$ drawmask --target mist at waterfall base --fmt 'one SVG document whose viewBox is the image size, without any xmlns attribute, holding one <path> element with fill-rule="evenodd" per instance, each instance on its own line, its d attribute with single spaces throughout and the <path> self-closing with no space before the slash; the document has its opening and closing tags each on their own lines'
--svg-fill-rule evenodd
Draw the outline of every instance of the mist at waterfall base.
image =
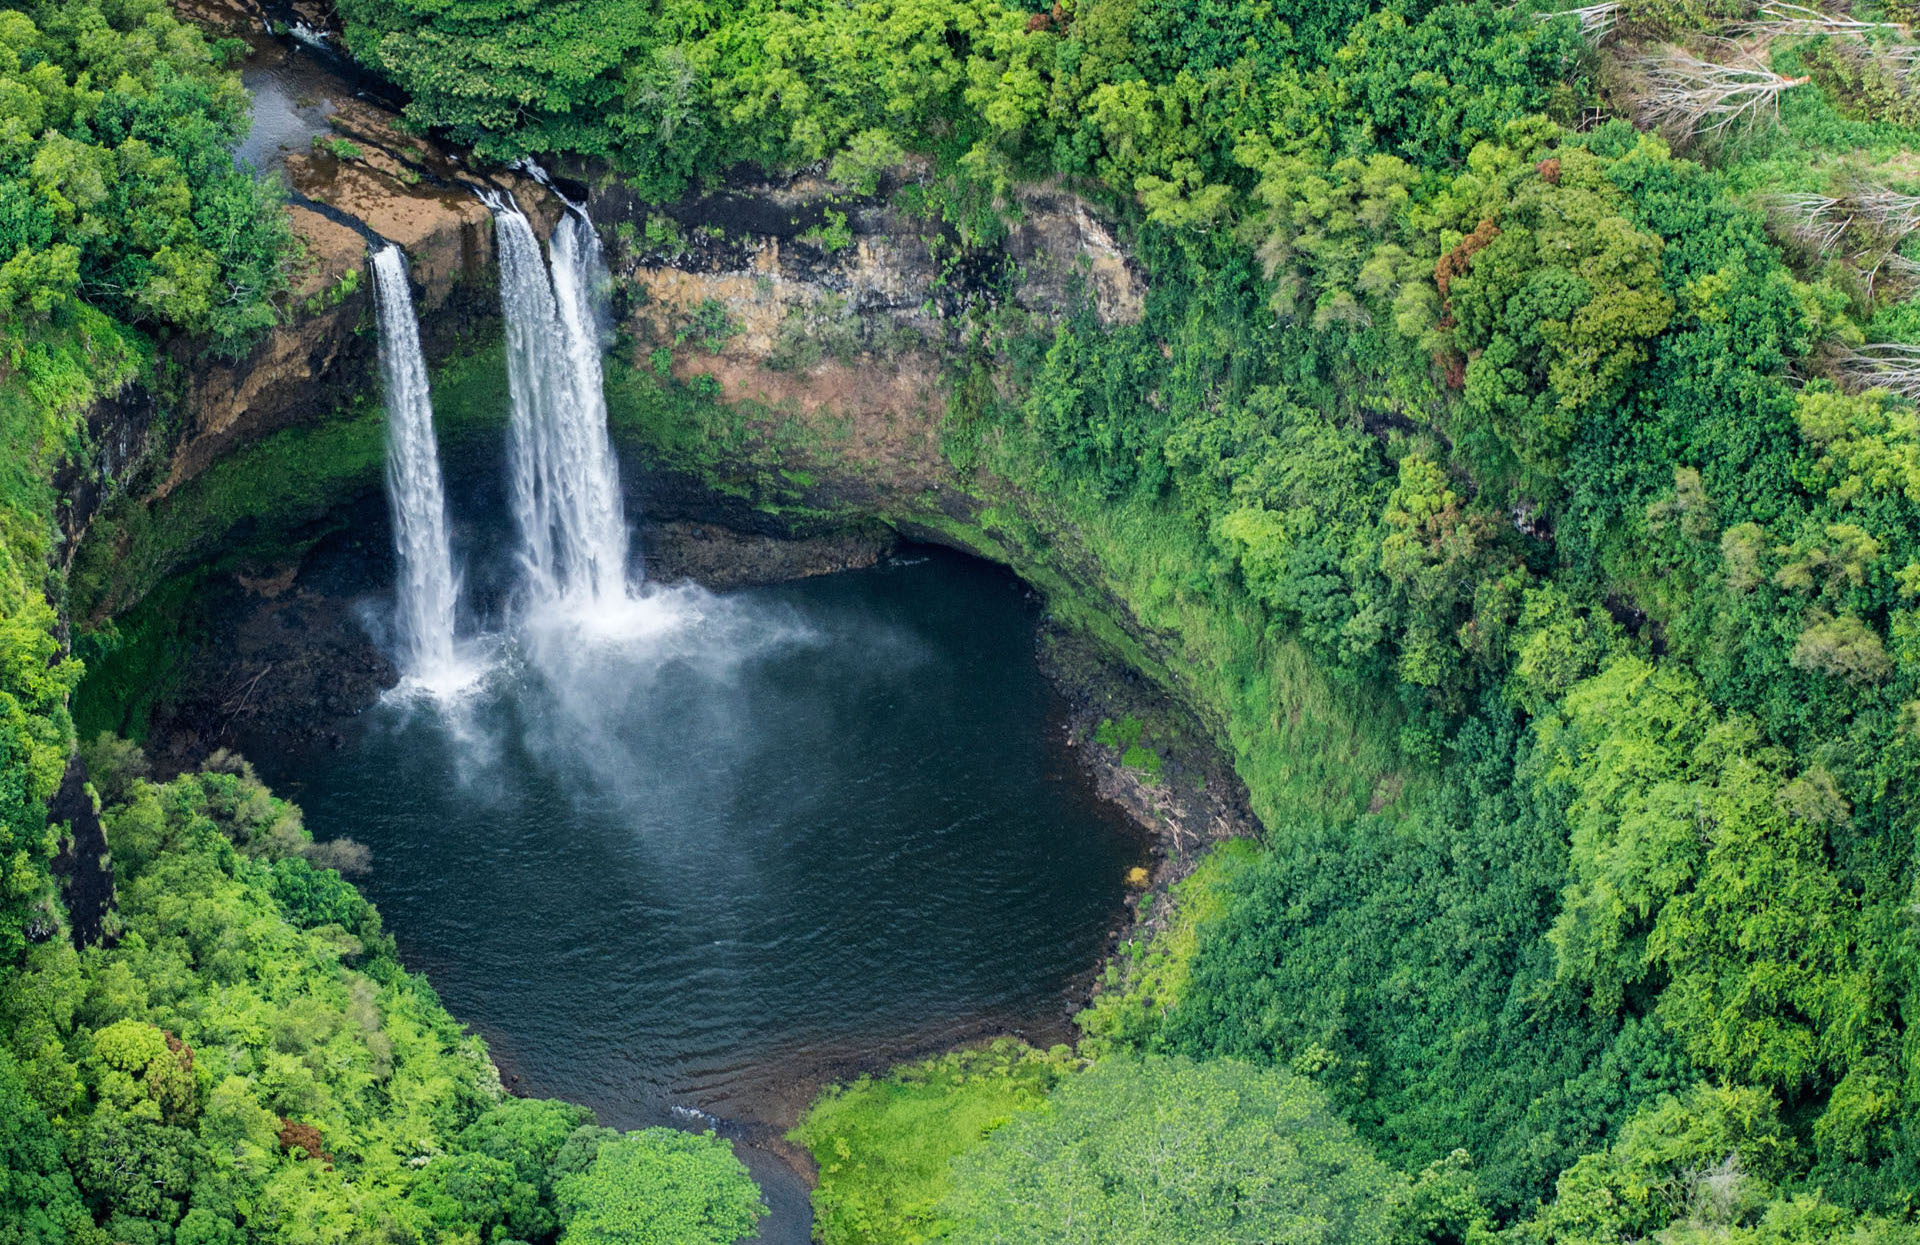
<svg viewBox="0 0 1920 1245">
<path fill-rule="evenodd" d="M 822 1072 L 835 1075 L 1001 1028 L 1061 1039 L 1064 986 L 1096 963 L 1140 843 L 1086 787 L 1048 714 L 1051 695 L 1034 660 L 1034 604 L 1010 575 L 960 556 L 929 550 L 878 567 L 715 597 L 689 593 L 678 625 L 620 641 L 573 645 L 562 662 L 509 661 L 455 713 L 422 704 L 384 703 L 355 720 L 338 752 L 280 757 L 268 739 L 246 743 L 265 777 L 301 804 L 317 837 L 350 834 L 372 848 L 374 869 L 360 884 L 385 914 L 406 963 L 427 975 L 452 1011 L 484 1034 L 517 1091 L 583 1101 L 617 1126 L 686 1122 L 675 1107 L 751 1122 L 789 1115 Z"/>
</svg>

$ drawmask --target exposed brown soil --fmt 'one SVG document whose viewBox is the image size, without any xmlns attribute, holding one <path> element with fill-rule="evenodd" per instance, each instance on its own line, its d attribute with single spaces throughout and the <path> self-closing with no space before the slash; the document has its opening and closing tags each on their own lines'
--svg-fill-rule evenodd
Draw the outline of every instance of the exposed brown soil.
<svg viewBox="0 0 1920 1245">
<path fill-rule="evenodd" d="M 325 99 L 327 132 L 313 148 L 274 154 L 270 163 L 291 187 L 288 220 L 303 246 L 305 257 L 287 301 L 290 315 L 241 360 L 220 360 L 192 341 L 174 343 L 189 382 L 183 405 L 188 419 L 151 496 L 163 497 L 244 443 L 285 427 L 323 417 L 354 397 L 376 391 L 374 335 L 361 331 L 371 320 L 369 248 L 376 240 L 397 243 L 406 251 L 422 314 L 423 343 L 432 362 L 444 358 L 457 339 L 498 316 L 491 217 L 473 191 L 480 186 L 509 190 L 544 236 L 563 210 L 558 200 L 531 179 L 505 170 L 472 170 L 451 150 L 400 128 L 398 114 L 351 79 L 351 65 L 334 55 L 312 53 L 268 32 L 265 10 L 245 0 L 178 0 L 176 11 L 214 33 L 238 36 L 249 46 L 244 72 L 297 73 L 300 89 Z M 281 17 L 304 16 L 289 8 Z"/>
<path fill-rule="evenodd" d="M 933 491 L 951 482 L 951 470 L 939 448 L 938 430 L 945 403 L 945 384 L 934 361 L 923 355 L 850 363 L 828 360 L 802 371 L 776 370 L 758 359 L 725 352 L 719 356 L 687 357 L 676 362 L 675 371 L 685 377 L 703 373 L 716 377 L 729 401 L 750 401 L 770 411 L 770 422 L 779 423 L 783 415 L 800 415 L 831 447 L 831 458 L 844 469 L 884 465 L 884 472 L 860 473 L 868 482 L 884 481 L 888 492 L 910 495 Z"/>
</svg>

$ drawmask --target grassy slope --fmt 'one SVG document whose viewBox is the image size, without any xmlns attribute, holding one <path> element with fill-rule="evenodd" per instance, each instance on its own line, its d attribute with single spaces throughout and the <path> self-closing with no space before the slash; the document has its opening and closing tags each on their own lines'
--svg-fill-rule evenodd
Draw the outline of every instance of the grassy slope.
<svg viewBox="0 0 1920 1245">
<path fill-rule="evenodd" d="M 1333 822 L 1409 797 L 1421 784 L 1398 750 L 1398 708 L 1333 683 L 1290 640 L 1269 638 L 1252 602 L 1199 589 L 1194 577 L 1214 556 L 1187 520 L 1151 506 L 1045 503 L 1018 483 L 1040 459 L 1032 448 L 1002 443 L 984 469 L 956 482 L 976 503 L 972 519 L 959 518 L 936 497 L 897 502 L 876 517 L 908 531 L 926 533 L 1008 566 L 1043 591 L 1056 618 L 1087 632 L 1134 667 L 1190 702 L 1229 750 L 1263 820 L 1272 823 L 1283 814 Z M 718 404 L 650 373 L 615 367 L 609 373 L 608 396 L 613 430 L 629 460 L 685 472 L 773 512 L 808 521 L 859 514 L 835 499 L 833 489 L 808 489 L 794 482 L 873 470 L 835 453 L 831 418 Z"/>
<path fill-rule="evenodd" d="M 948 1191 L 950 1159 L 1019 1112 L 1038 1108 L 1053 1085 L 1082 1065 L 1065 1046 L 1040 1053 L 1008 1039 L 985 1048 L 959 1051 L 896 1069 L 878 1080 L 864 1077 L 819 1098 L 790 1137 L 808 1148 L 820 1163 L 820 1186 L 815 1196 L 816 1234 L 825 1239 L 885 1240 L 907 1245 L 938 1239 L 944 1232 L 933 1209 Z"/>
</svg>

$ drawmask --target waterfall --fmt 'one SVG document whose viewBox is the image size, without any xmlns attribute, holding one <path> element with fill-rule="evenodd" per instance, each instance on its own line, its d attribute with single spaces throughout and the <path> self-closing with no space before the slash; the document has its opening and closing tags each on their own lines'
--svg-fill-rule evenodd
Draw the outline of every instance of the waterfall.
<svg viewBox="0 0 1920 1245">
<path fill-rule="evenodd" d="M 597 234 L 583 211 L 568 212 L 556 227 L 550 244 L 552 277 L 562 333 L 561 342 L 566 373 L 572 380 L 572 398 L 565 421 L 567 443 L 577 446 L 579 539 L 577 555 L 588 570 L 596 599 L 627 591 L 629 544 L 617 463 L 609 438 L 601 357 L 611 330 L 610 278 Z"/>
<path fill-rule="evenodd" d="M 387 415 L 387 448 L 385 474 L 398 566 L 396 622 L 397 654 L 403 680 L 431 684 L 454 670 L 454 631 L 457 584 L 452 565 L 444 493 L 437 454 L 428 381 L 404 258 L 398 246 L 387 245 L 373 256 L 380 363 L 385 386 Z"/>
<path fill-rule="evenodd" d="M 575 608 L 614 604 L 627 599 L 628 541 L 617 467 L 608 436 L 601 361 L 609 279 L 596 234 L 582 212 L 568 211 L 553 235 L 551 277 L 530 223 L 508 197 L 490 193 L 482 195 L 495 217 L 512 411 L 509 435 L 509 478 L 512 509 L 521 534 L 523 564 L 531 594 L 538 604 L 564 603 Z"/>
</svg>

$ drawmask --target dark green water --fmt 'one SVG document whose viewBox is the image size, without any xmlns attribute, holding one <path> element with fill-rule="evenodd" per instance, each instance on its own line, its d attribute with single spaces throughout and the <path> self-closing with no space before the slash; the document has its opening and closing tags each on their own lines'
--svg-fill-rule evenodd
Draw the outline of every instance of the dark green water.
<svg viewBox="0 0 1920 1245">
<path fill-rule="evenodd" d="M 316 837 L 350 834 L 373 849 L 374 873 L 364 881 L 411 967 L 426 973 L 452 1011 L 485 1035 L 517 1091 L 583 1101 L 616 1126 L 688 1121 L 687 1107 L 730 1119 L 776 1122 L 802 1102 L 820 1078 L 997 1029 L 1060 1037 L 1064 986 L 1096 963 L 1141 847 L 1075 771 L 1034 658 L 1035 608 L 1020 584 L 995 568 L 937 551 L 919 551 L 874 568 L 715 598 L 689 594 L 595 642 L 563 629 L 520 642 L 490 683 L 456 712 L 381 705 L 359 718 L 340 752 L 282 758 L 259 740 L 249 750 L 267 779 L 301 803 Z"/>
</svg>

